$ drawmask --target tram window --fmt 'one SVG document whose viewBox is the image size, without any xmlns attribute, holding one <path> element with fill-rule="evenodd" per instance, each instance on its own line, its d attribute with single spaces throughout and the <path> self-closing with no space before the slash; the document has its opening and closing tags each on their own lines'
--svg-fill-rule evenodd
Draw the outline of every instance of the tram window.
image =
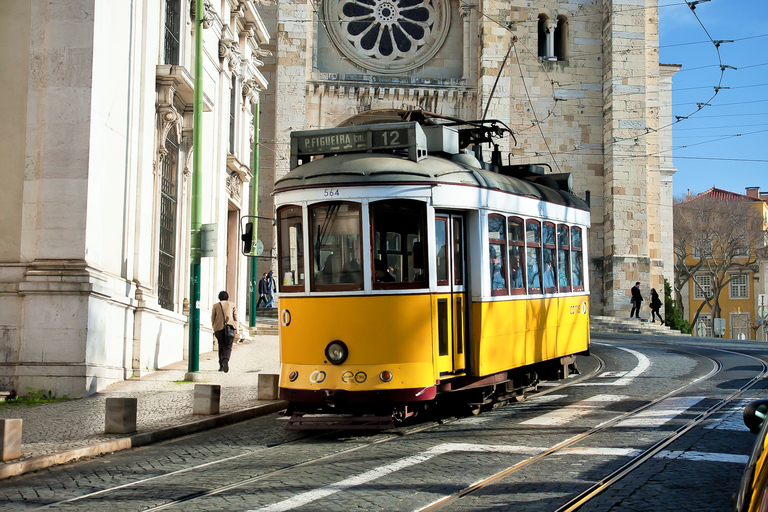
<svg viewBox="0 0 768 512">
<path fill-rule="evenodd" d="M 543 264 L 542 278 L 544 291 L 548 293 L 553 293 L 556 291 L 555 278 L 555 253 L 556 249 L 555 240 L 555 226 L 550 223 L 545 223 L 542 230 L 543 254 Z"/>
<path fill-rule="evenodd" d="M 289 206 L 279 209 L 278 214 L 278 243 L 280 248 L 279 273 L 282 292 L 303 291 L 305 278 L 304 273 L 303 221 L 302 214 L 302 208 L 298 206 Z"/>
<path fill-rule="evenodd" d="M 447 246 L 447 234 L 448 222 L 446 218 L 442 217 L 437 217 L 435 220 L 435 240 L 436 262 L 437 284 L 441 286 L 447 286 L 448 284 Z"/>
<path fill-rule="evenodd" d="M 527 220 L 526 225 L 527 266 L 529 293 L 541 293 L 541 277 L 540 273 L 541 249 L 540 225 L 537 221 Z"/>
<path fill-rule="evenodd" d="M 488 215 L 488 233 L 489 243 L 490 269 L 491 295 L 507 295 L 505 253 L 506 253 L 505 218 L 499 215 Z"/>
<path fill-rule="evenodd" d="M 557 238 L 558 248 L 557 252 L 558 258 L 558 275 L 557 273 L 559 291 L 564 292 L 570 291 L 570 278 L 569 265 L 570 249 L 568 227 L 562 224 L 557 226 Z"/>
<path fill-rule="evenodd" d="M 463 224 L 461 219 L 455 218 L 453 220 L 453 239 L 452 244 L 453 248 L 454 280 L 454 285 L 460 286 L 464 284 L 464 279 L 463 264 L 464 260 L 463 251 Z"/>
<path fill-rule="evenodd" d="M 411 200 L 387 200 L 371 203 L 370 208 L 373 241 L 372 245 L 373 289 L 382 289 L 420 288 L 426 285 L 425 256 L 423 248 L 424 226 L 426 211 L 425 203 Z"/>
<path fill-rule="evenodd" d="M 324 203 L 310 207 L 310 215 L 312 232 L 313 252 L 312 262 L 313 290 L 321 291 L 362 289 L 361 244 L 361 213 L 359 204 L 343 203 Z"/>
<path fill-rule="evenodd" d="M 513 217 L 508 220 L 509 237 L 508 246 L 511 294 L 525 294 L 525 241 L 523 235 L 523 219 Z"/>
<path fill-rule="evenodd" d="M 582 257 L 583 253 L 582 249 L 581 234 L 581 228 L 575 227 L 571 229 L 572 280 L 574 291 L 582 291 L 584 288 L 583 278 Z"/>
</svg>

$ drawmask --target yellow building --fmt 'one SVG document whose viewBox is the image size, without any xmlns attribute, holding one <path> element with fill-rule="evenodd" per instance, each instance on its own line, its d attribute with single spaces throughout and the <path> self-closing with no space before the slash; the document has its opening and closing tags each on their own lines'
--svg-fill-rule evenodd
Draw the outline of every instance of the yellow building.
<svg viewBox="0 0 768 512">
<path fill-rule="evenodd" d="M 689 198 L 675 206 L 675 227 L 676 277 L 690 277 L 681 290 L 682 303 L 685 307 L 685 317 L 693 326 L 693 336 L 766 340 L 766 280 L 765 235 L 768 230 L 768 192 L 761 193 L 758 187 L 748 187 L 745 194 L 740 194 L 713 187 L 705 192 Z"/>
</svg>

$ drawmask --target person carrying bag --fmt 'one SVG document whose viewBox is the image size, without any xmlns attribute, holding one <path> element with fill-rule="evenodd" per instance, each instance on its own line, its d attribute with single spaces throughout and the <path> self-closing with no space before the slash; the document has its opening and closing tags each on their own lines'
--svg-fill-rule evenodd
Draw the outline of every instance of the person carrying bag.
<svg viewBox="0 0 768 512">
<path fill-rule="evenodd" d="M 219 301 L 212 309 L 211 321 L 215 336 L 218 343 L 219 367 L 219 371 L 228 372 L 232 348 L 237 331 L 237 321 L 236 308 L 234 303 L 228 301 L 228 294 L 225 290 L 218 294 Z"/>
</svg>

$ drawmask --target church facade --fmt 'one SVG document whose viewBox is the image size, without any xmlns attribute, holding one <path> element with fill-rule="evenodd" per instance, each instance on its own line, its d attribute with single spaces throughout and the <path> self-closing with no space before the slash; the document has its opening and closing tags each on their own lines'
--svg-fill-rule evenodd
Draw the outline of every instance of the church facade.
<svg viewBox="0 0 768 512">
<path fill-rule="evenodd" d="M 592 314 L 628 315 L 628 291 L 636 281 L 663 290 L 663 278 L 672 279 L 672 251 L 671 78 L 678 66 L 660 66 L 658 58 L 658 9 L 656 0 L 489 1 L 476 3 L 451 0 L 323 0 L 316 2 L 281 2 L 263 9 L 265 20 L 275 20 L 273 55 L 264 70 L 272 85 L 263 97 L 260 170 L 268 184 L 288 172 L 289 135 L 292 130 L 333 127 L 396 110 L 420 109 L 459 119 L 498 119 L 514 130 L 517 144 L 502 146 L 507 162 L 519 164 L 542 163 L 554 172 L 572 173 L 575 192 L 590 203 L 592 224 L 589 239 Z M 266 247 L 275 245 L 268 232 L 262 230 Z M 266 200 L 261 213 L 271 215 L 271 204 Z"/>
</svg>

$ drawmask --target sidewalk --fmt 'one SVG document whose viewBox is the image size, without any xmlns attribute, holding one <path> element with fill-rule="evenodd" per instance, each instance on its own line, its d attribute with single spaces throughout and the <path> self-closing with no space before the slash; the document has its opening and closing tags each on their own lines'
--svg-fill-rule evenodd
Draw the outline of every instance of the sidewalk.
<svg viewBox="0 0 768 512">
<path fill-rule="evenodd" d="M 160 369 L 146 376 L 116 383 L 97 393 L 83 399 L 34 405 L 16 404 L 0 405 L 0 418 L 19 418 L 23 419 L 21 458 L 12 461 L 0 462 L 0 479 L 82 458 L 120 450 L 160 441 L 278 411 L 287 405 L 280 400 L 257 400 L 257 380 L 260 373 L 279 374 L 278 335 L 262 334 L 234 345 L 229 373 L 218 372 L 218 352 L 201 353 L 199 366 L 203 384 L 221 384 L 220 414 L 209 416 L 193 415 L 193 392 L 195 383 L 183 381 L 187 368 L 187 361 L 181 361 Z M 134 397 L 138 399 L 137 432 L 130 434 L 105 434 L 105 401 L 111 397 Z M 267 317 L 264 324 L 260 321 L 257 327 L 272 327 L 277 324 Z"/>
</svg>

